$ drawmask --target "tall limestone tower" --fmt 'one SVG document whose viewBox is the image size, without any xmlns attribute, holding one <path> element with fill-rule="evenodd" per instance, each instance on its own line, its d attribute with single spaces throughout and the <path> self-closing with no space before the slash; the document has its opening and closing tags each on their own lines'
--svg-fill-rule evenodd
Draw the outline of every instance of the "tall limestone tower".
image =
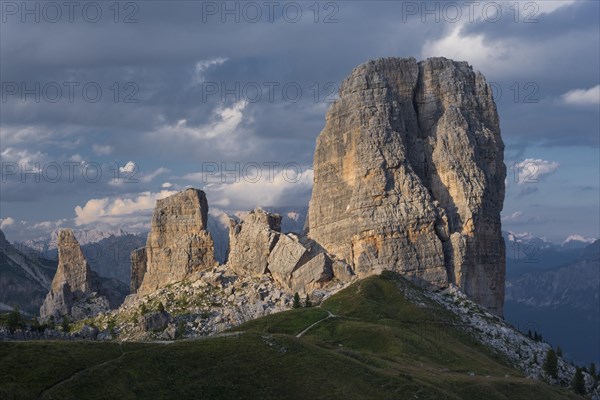
<svg viewBox="0 0 600 400">
<path fill-rule="evenodd" d="M 326 125 L 317 140 L 314 162 L 314 185 L 309 211 L 309 235 L 329 252 L 350 263 L 360 278 L 385 269 L 397 271 L 423 286 L 444 287 L 453 282 L 473 299 L 497 314 L 503 315 L 505 258 L 500 216 L 503 205 L 506 170 L 503 160 L 504 147 L 500 134 L 499 121 L 491 89 L 481 74 L 473 71 L 467 63 L 437 57 L 418 62 L 414 59 L 387 58 L 368 62 L 354 69 L 341 86 L 340 97 L 327 112 Z"/>
</svg>

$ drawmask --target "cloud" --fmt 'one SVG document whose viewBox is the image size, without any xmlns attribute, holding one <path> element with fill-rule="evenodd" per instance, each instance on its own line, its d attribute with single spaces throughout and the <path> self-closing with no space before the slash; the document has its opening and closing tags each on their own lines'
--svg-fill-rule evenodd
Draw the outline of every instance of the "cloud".
<svg viewBox="0 0 600 400">
<path fill-rule="evenodd" d="M 93 199 L 88 200 L 84 206 L 75 206 L 75 212 L 76 216 L 75 223 L 78 226 L 97 223 L 120 226 L 133 223 L 146 221 L 148 213 L 155 207 L 156 200 L 167 197 L 176 193 L 175 191 L 163 190 L 155 193 L 151 192 L 142 192 L 131 198 L 122 198 L 120 197 Z"/>
<path fill-rule="evenodd" d="M 313 177 L 313 170 L 309 169 L 302 172 L 297 172 L 290 169 L 277 171 L 269 178 L 265 172 L 257 179 L 253 177 L 241 177 L 237 182 L 229 183 L 212 183 L 205 187 L 209 203 L 219 208 L 227 210 L 249 210 L 259 207 L 271 207 L 284 205 L 292 207 L 305 206 L 309 201 L 312 189 Z"/>
<path fill-rule="evenodd" d="M 160 186 L 163 188 L 167 188 L 167 189 L 172 187 L 173 185 L 169 182 L 165 182 Z"/>
<path fill-rule="evenodd" d="M 226 58 L 215 58 L 213 59 L 200 61 L 195 64 L 194 74 L 193 78 L 194 84 L 199 84 L 205 81 L 204 73 L 209 67 L 222 65 L 224 63 L 229 59 Z"/>
<path fill-rule="evenodd" d="M 15 220 L 11 217 L 5 217 L 7 218 L 0 219 L 0 228 L 4 228 L 14 224 L 15 222 Z"/>
<path fill-rule="evenodd" d="M 158 129 L 157 133 L 162 136 L 167 138 L 178 137 L 185 137 L 190 139 L 201 140 L 226 137 L 235 133 L 242 122 L 244 116 L 243 112 L 248 103 L 245 101 L 238 101 L 230 107 L 221 106 L 217 110 L 213 112 L 213 119 L 209 123 L 198 126 L 189 126 L 187 119 L 182 119 L 173 125 L 164 125 Z"/>
<path fill-rule="evenodd" d="M 160 167 L 148 174 L 144 174 L 141 179 L 142 182 L 147 183 L 151 182 L 153 179 L 162 174 L 169 172 L 169 169 L 168 169 L 164 167 Z M 162 187 L 166 187 L 164 185 L 164 183 Z"/>
<path fill-rule="evenodd" d="M 560 165 L 558 162 L 549 161 L 541 159 L 528 158 L 512 166 L 513 174 L 518 176 L 514 177 L 518 185 L 530 184 L 531 183 L 536 183 L 557 170 Z M 533 193 L 533 191 L 529 191 L 530 192 L 525 194 Z"/>
<path fill-rule="evenodd" d="M 124 166 L 119 168 L 119 171 L 122 173 L 132 173 L 136 171 L 137 170 L 137 166 L 135 162 L 131 161 L 128 161 Z"/>
<path fill-rule="evenodd" d="M 469 35 L 464 33 L 464 23 L 459 23 L 452 28 L 446 36 L 436 40 L 429 40 L 424 43 L 421 53 L 423 58 L 442 56 L 459 61 L 467 61 L 471 64 L 482 70 L 488 71 L 497 69 L 501 65 L 506 63 L 506 59 L 510 48 L 504 43 L 499 40 L 493 47 L 484 42 L 484 34 L 479 34 Z"/>
<path fill-rule="evenodd" d="M 530 195 L 539 191 L 539 188 L 536 186 L 525 186 L 527 187 L 523 187 L 519 192 L 517 196 L 517 198 L 521 198 Z"/>
<path fill-rule="evenodd" d="M 95 154 L 99 156 L 108 155 L 112 154 L 113 150 L 112 146 L 108 145 L 103 145 L 93 144 L 92 146 L 92 150 Z"/>
<path fill-rule="evenodd" d="M 501 217 L 502 222 L 511 225 L 520 225 L 533 224 L 545 222 L 541 217 L 533 216 L 529 216 L 525 215 L 522 211 L 516 211 L 511 214 L 507 215 Z"/>
<path fill-rule="evenodd" d="M 600 84 L 588 89 L 579 89 L 571 90 L 562 95 L 561 98 L 564 103 L 569 105 L 582 106 L 596 106 L 600 104 Z"/>
</svg>

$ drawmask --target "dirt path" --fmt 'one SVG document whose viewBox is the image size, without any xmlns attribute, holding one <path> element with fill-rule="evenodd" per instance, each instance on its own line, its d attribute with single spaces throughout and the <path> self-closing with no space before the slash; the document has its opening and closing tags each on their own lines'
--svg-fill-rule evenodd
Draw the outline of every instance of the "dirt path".
<svg viewBox="0 0 600 400">
<path fill-rule="evenodd" d="M 324 310 L 328 312 L 328 316 L 325 317 L 312 324 L 295 336 L 298 338 L 302 337 L 304 334 L 315 326 L 324 321 L 331 318 L 335 318 L 339 316 L 335 315 L 328 310 Z"/>
<path fill-rule="evenodd" d="M 119 346 L 121 353 L 118 357 L 108 360 L 99 364 L 93 365 L 89 367 L 81 369 L 70 376 L 62 380 L 43 390 L 38 396 L 38 400 L 44 399 L 48 392 L 59 386 L 63 384 L 71 381 L 87 371 L 98 367 L 102 367 L 111 363 L 122 359 L 126 353 L 123 351 L 122 344 L 119 344 Z"/>
</svg>

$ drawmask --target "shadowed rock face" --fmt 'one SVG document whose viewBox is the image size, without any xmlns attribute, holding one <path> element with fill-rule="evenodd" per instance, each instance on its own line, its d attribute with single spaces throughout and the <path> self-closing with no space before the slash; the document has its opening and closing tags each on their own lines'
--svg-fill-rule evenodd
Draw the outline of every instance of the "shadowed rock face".
<svg viewBox="0 0 600 400">
<path fill-rule="evenodd" d="M 480 73 L 475 73 L 467 63 L 438 58 L 418 62 L 414 59 L 387 58 L 368 62 L 356 68 L 342 84 L 340 98 L 327 112 L 326 125 L 317 140 L 314 161 L 314 185 L 309 211 L 309 236 L 330 253 L 348 262 L 360 278 L 387 269 L 400 272 L 425 286 L 444 287 L 453 282 L 480 304 L 501 315 L 503 307 L 505 260 L 503 239 L 501 235 L 500 212 L 503 207 L 505 170 L 498 118 L 490 87 Z"/>
<path fill-rule="evenodd" d="M 206 230 L 208 206 L 204 191 L 193 189 L 188 189 L 164 199 L 158 200 L 153 215 L 151 228 L 144 250 L 138 249 L 132 255 L 132 278 L 132 290 L 136 288 L 139 295 L 144 295 L 152 292 L 170 283 L 180 281 L 203 269 L 212 267 L 216 265 L 214 257 L 214 245 L 210 233 Z"/>
</svg>

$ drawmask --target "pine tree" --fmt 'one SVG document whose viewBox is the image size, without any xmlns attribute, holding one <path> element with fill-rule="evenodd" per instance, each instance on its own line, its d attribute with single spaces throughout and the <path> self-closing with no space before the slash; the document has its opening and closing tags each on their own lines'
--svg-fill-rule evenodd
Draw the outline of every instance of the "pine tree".
<svg viewBox="0 0 600 400">
<path fill-rule="evenodd" d="M 543 364 L 543 369 L 546 373 L 546 374 L 555 379 L 557 378 L 558 372 L 558 359 L 555 351 L 552 348 L 547 351 L 546 357 Z"/>
<path fill-rule="evenodd" d="M 161 313 L 165 311 L 165 308 L 162 302 L 161 301 L 158 305 L 158 312 L 162 312 Z"/>
<path fill-rule="evenodd" d="M 70 324 L 68 319 L 66 315 L 64 316 L 63 317 L 62 323 L 61 325 L 63 332 L 69 332 L 70 330 Z"/>
<path fill-rule="evenodd" d="M 7 318 L 7 327 L 12 334 L 16 329 L 18 329 L 22 327 L 22 321 L 18 306 L 17 306 L 10 312 Z"/>
<path fill-rule="evenodd" d="M 308 308 L 312 307 L 312 303 L 307 293 L 305 300 L 305 307 Z"/>
<path fill-rule="evenodd" d="M 532 333 L 532 332 L 529 328 L 527 335 L 529 339 L 530 337 L 530 339 L 533 338 Z"/>
<path fill-rule="evenodd" d="M 598 378 L 596 367 L 595 363 L 592 362 L 590 365 L 589 370 L 590 375 L 595 379 L 593 380 L 597 380 Z"/>
<path fill-rule="evenodd" d="M 557 348 L 556 352 L 557 356 L 562 357 L 563 353 L 561 348 L 559 347 L 561 346 L 557 346 Z"/>
<path fill-rule="evenodd" d="M 293 307 L 294 308 L 300 308 L 301 306 L 301 302 L 299 294 L 297 292 L 294 294 Z"/>
<path fill-rule="evenodd" d="M 576 371 L 573 377 L 571 384 L 571 386 L 574 392 L 581 395 L 585 395 L 586 392 L 584 376 L 581 368 L 576 368 Z"/>
</svg>

